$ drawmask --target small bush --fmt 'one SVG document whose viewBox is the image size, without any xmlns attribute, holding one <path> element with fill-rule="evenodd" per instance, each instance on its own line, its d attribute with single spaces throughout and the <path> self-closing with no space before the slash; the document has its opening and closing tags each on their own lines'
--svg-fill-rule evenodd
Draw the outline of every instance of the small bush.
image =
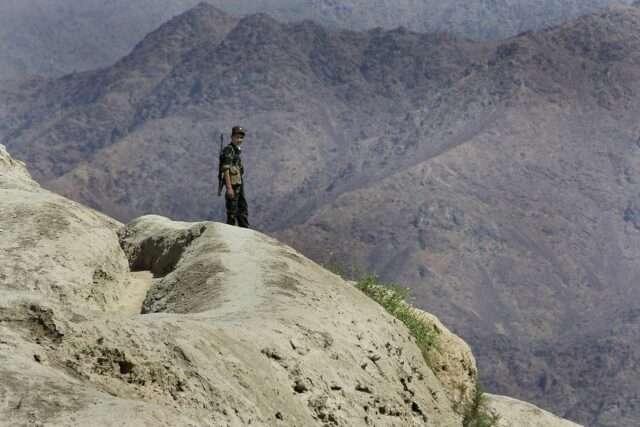
<svg viewBox="0 0 640 427">
<path fill-rule="evenodd" d="M 409 291 L 393 285 L 386 285 L 381 283 L 376 276 L 368 276 L 357 281 L 357 288 L 363 292 L 383 307 L 389 313 L 404 323 L 416 340 L 418 346 L 422 352 L 424 358 L 428 365 L 430 364 L 428 356 L 429 352 L 434 348 L 438 333 L 430 324 L 423 319 L 419 312 L 405 301 Z"/>
<path fill-rule="evenodd" d="M 473 399 L 465 403 L 459 405 L 456 409 L 463 417 L 463 427 L 497 427 L 500 417 L 487 407 L 486 396 L 479 385 L 475 387 Z"/>
<path fill-rule="evenodd" d="M 367 276 L 357 281 L 357 288 L 381 305 L 386 311 L 404 323 L 415 338 L 418 345 L 428 366 L 431 366 L 429 355 L 431 351 L 436 349 L 436 343 L 439 332 L 427 321 L 423 318 L 417 310 L 405 301 L 408 294 L 408 290 L 391 285 L 381 283 L 376 276 Z M 463 427 L 498 427 L 499 416 L 487 407 L 486 397 L 478 384 L 471 400 L 456 404 L 454 408 L 463 418 Z"/>
</svg>

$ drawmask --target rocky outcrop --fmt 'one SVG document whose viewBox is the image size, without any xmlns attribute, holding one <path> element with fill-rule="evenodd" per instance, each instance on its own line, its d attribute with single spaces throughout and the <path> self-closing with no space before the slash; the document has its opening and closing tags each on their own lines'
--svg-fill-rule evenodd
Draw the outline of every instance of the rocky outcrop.
<svg viewBox="0 0 640 427">
<path fill-rule="evenodd" d="M 560 418 L 531 404 L 507 397 L 488 394 L 486 394 L 488 407 L 499 415 L 498 427 L 518 427 L 522 426 L 535 427 L 576 427 L 580 425 Z"/>
<path fill-rule="evenodd" d="M 353 286 L 274 239 L 257 232 L 209 222 L 179 223 L 157 216 L 140 217 L 125 227 L 98 213 L 40 188 L 29 176 L 23 164 L 15 162 L 0 145 L 0 255 L 0 378 L 0 425 L 104 426 L 345 425 L 461 426 L 461 416 L 453 410 L 451 381 L 429 368 L 406 328 Z M 425 312 L 425 318 L 440 328 L 439 367 L 449 372 L 475 365 L 467 347 Z M 130 269 L 151 271 L 134 273 Z"/>
<path fill-rule="evenodd" d="M 116 234 L 120 224 L 34 185 L 21 165 L 2 152 L 2 242 L 0 326 L 3 332 L 0 394 L 5 402 L 0 419 L 11 420 L 11 425 L 32 425 L 46 421 L 52 425 L 141 425 L 351 425 L 456 425 L 460 422 L 441 383 L 429 369 L 407 330 L 351 285 L 273 239 L 256 232 L 214 223 L 187 224 L 152 216 L 140 218 Z M 121 308 L 142 283 L 129 273 L 129 261 L 134 268 L 149 269 L 155 274 L 143 305 L 135 314 Z"/>
<path fill-rule="evenodd" d="M 475 359 L 467 343 L 443 325 L 437 317 L 421 310 L 417 310 L 425 321 L 437 332 L 436 346 L 428 355 L 429 362 L 435 374 L 444 385 L 450 399 L 454 402 L 466 402 L 471 399 L 478 384 L 478 372 Z"/>
<path fill-rule="evenodd" d="M 305 425 L 318 424 L 353 425 L 368 423 L 418 425 L 454 425 L 460 421 L 451 408 L 443 387 L 426 365 L 406 330 L 374 303 L 350 285 L 284 245 L 259 233 L 214 223 L 176 223 L 161 217 L 147 216 L 134 221 L 121 232 L 123 244 L 135 265 L 145 251 L 151 254 L 140 267 L 144 268 L 159 264 L 175 266 L 164 270 L 156 279 L 144 303 L 144 312 L 155 317 L 182 319 L 201 334 L 219 334 L 216 344 L 225 355 L 210 354 L 207 364 L 192 366 L 218 392 L 220 385 L 213 379 L 223 373 L 213 371 L 215 366 L 226 366 L 238 377 L 239 385 L 232 382 L 224 391 L 231 401 L 243 402 L 239 408 L 244 423 L 251 420 L 260 424 Z M 182 344 L 185 353 L 193 354 L 194 350 Z M 240 363 L 234 371 L 231 359 L 237 359 Z M 187 379 L 186 388 L 194 386 Z M 206 403 L 207 395 L 198 398 Z"/>
<path fill-rule="evenodd" d="M 74 336 L 84 335 L 95 344 L 104 338 L 102 334 L 93 335 L 83 329 L 94 323 L 117 325 L 121 313 L 128 312 L 129 296 L 139 282 L 129 271 L 127 259 L 120 248 L 116 232 L 120 224 L 92 210 L 42 189 L 31 179 L 22 164 L 13 160 L 0 145 L 0 379 L 0 426 L 65 425 L 140 425 L 137 420 L 164 420 L 159 425 L 189 425 L 189 419 L 156 404 L 138 401 L 126 395 L 118 396 L 92 384 L 91 378 L 81 376 L 62 351 Z M 100 354 L 94 353 L 96 363 L 108 363 Z"/>
<path fill-rule="evenodd" d="M 0 169 L 2 172 L 0 175 L 0 185 L 5 189 L 14 189 L 18 190 L 31 189 L 38 187 L 38 184 L 32 180 L 23 162 L 13 159 L 8 153 L 4 146 L 0 145 Z"/>
</svg>

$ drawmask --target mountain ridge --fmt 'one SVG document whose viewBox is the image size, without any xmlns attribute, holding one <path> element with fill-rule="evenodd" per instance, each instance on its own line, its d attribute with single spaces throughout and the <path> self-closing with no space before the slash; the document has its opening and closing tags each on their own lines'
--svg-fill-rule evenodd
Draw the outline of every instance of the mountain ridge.
<svg viewBox="0 0 640 427">
<path fill-rule="evenodd" d="M 174 16 L 202 3 L 197 0 L 141 0 L 135 3 L 115 0 L 107 4 L 95 0 L 24 0 L 20 2 L 5 2 L 0 17 L 0 34 L 6 41 L 6 50 L 0 61 L 0 81 L 31 75 L 55 77 L 74 72 L 109 66 L 128 53 L 143 36 Z M 480 0 L 472 2 L 457 1 L 446 3 L 429 0 L 408 0 L 398 1 L 378 0 L 374 3 L 357 0 L 336 3 L 332 0 L 313 0 L 301 3 L 293 0 L 273 0 L 258 2 L 245 0 L 233 2 L 210 0 L 206 2 L 237 16 L 261 12 L 270 14 L 280 20 L 291 22 L 310 19 L 335 28 L 362 30 L 378 27 L 390 29 L 402 26 L 418 32 L 448 32 L 458 36 L 479 40 L 508 38 L 526 31 L 535 31 L 592 13 L 616 2 L 609 0 L 545 0 L 532 4 L 523 0 L 506 0 L 499 2 Z M 630 4 L 632 0 L 622 0 L 618 3 Z"/>
</svg>

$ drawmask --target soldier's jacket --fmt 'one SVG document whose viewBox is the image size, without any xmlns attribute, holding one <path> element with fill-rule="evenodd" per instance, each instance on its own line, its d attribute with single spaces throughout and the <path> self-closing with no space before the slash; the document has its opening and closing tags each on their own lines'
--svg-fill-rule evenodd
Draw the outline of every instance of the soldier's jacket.
<svg viewBox="0 0 640 427">
<path fill-rule="evenodd" d="M 238 185 L 242 184 L 242 176 L 244 171 L 240 155 L 241 153 L 241 149 L 230 142 L 223 150 L 222 157 L 222 174 L 228 169 L 229 173 L 232 186 L 233 185 Z"/>
</svg>

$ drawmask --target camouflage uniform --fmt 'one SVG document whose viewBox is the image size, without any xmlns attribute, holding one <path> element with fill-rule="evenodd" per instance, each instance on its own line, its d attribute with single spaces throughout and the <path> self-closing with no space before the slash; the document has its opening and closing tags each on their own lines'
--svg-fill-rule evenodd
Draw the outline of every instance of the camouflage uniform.
<svg viewBox="0 0 640 427">
<path fill-rule="evenodd" d="M 232 187 L 236 196 L 232 199 L 226 195 L 227 224 L 234 225 L 245 228 L 249 228 L 248 215 L 248 208 L 244 193 L 243 177 L 244 171 L 240 155 L 241 151 L 240 147 L 230 143 L 223 149 L 222 158 L 222 174 L 228 169 Z"/>
</svg>

